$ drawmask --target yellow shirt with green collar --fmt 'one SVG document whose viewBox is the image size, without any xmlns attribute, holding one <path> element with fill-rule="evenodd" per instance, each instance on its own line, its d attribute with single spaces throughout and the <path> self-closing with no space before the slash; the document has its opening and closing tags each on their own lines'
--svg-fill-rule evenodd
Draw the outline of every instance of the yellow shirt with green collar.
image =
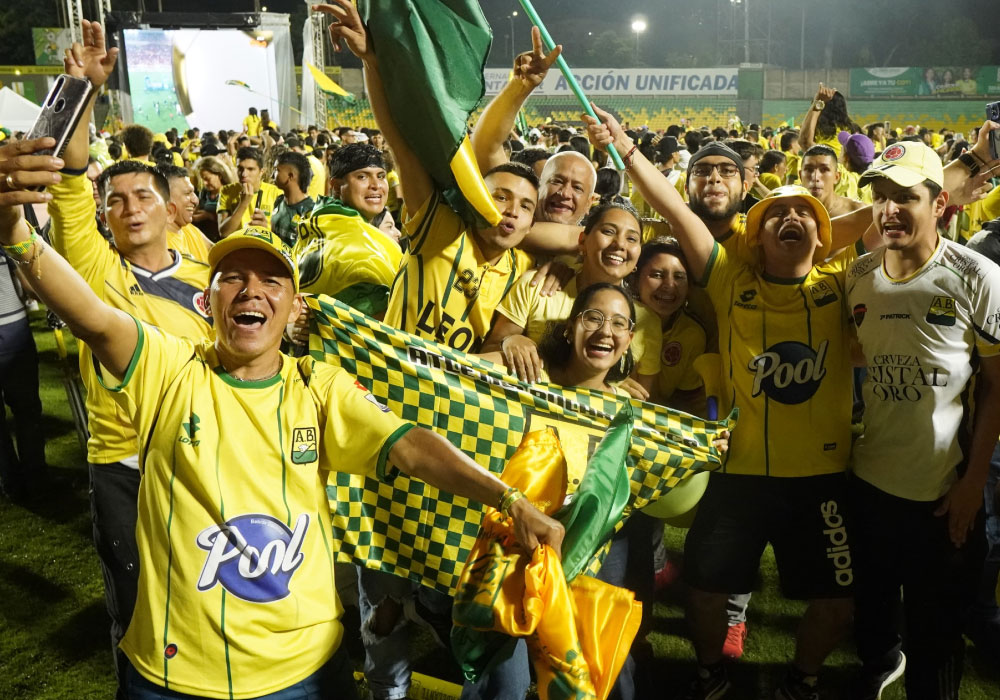
<svg viewBox="0 0 1000 700">
<path fill-rule="evenodd" d="M 465 352 L 477 353 L 491 326 L 494 312 L 520 276 L 534 265 L 531 256 L 515 248 L 504 252 L 495 264 L 489 262 L 480 249 L 470 228 L 436 191 L 405 222 L 410 244 L 393 283 L 385 319 L 386 324 Z"/>
<path fill-rule="evenodd" d="M 523 275 L 497 309 L 500 314 L 524 329 L 524 334 L 538 345 L 558 322 L 567 320 L 578 293 L 576 276 L 560 290 L 549 296 L 542 296 L 540 286 L 530 286 L 537 271 L 530 271 Z M 653 375 L 660 371 L 660 353 L 662 346 L 662 337 L 659 318 L 640 302 L 636 301 L 636 324 L 631 346 L 638 374 Z"/>
<path fill-rule="evenodd" d="M 132 264 L 100 235 L 95 220 L 96 209 L 91 184 L 85 175 L 63 175 L 61 182 L 46 188 L 54 196 L 47 207 L 52 221 L 50 240 L 53 246 L 76 270 L 103 302 L 178 336 L 199 339 L 209 337 L 212 332 L 211 321 L 207 314 L 204 294 L 209 282 L 209 266 L 172 250 L 173 262 L 165 270 L 149 271 Z M 96 464 L 123 462 L 133 465 L 139 449 L 138 437 L 124 414 L 107 393 L 99 388 L 91 352 L 84 350 L 79 353 L 81 377 L 87 390 L 86 403 L 90 436 L 87 446 L 87 461 Z"/>
<path fill-rule="evenodd" d="M 109 379 L 107 391 L 143 438 L 139 460 L 142 473 L 136 531 L 140 563 L 136 605 L 121 647 L 140 675 L 169 690 L 200 697 L 233 699 L 254 698 L 291 686 L 317 671 L 335 652 L 342 641 L 342 607 L 336 592 L 326 485 L 331 470 L 388 478 L 387 456 L 395 442 L 413 426 L 391 413 L 346 371 L 305 357 L 298 360 L 282 356 L 282 366 L 274 378 L 241 382 L 225 372 L 210 341 L 195 342 L 173 336 L 138 320 L 138 344 L 120 385 Z"/>
</svg>

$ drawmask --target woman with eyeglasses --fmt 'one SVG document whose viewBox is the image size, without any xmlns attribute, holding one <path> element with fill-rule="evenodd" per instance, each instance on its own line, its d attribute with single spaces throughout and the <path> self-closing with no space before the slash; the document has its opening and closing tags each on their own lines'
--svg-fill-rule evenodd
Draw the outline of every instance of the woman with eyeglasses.
<svg viewBox="0 0 1000 700">
<path fill-rule="evenodd" d="M 548 379 L 553 383 L 565 386 L 581 387 L 628 395 L 616 385 L 629 375 L 635 363 L 629 348 L 634 336 L 635 320 L 635 306 L 629 294 L 622 286 L 601 282 L 587 287 L 576 297 L 568 318 L 555 324 L 539 346 L 538 350 L 547 368 Z"/>
<path fill-rule="evenodd" d="M 555 324 L 571 316 L 570 311 L 581 290 L 599 282 L 621 287 L 635 268 L 641 248 L 641 222 L 633 206 L 621 196 L 604 200 L 592 209 L 586 218 L 580 240 L 582 263 L 578 272 L 562 289 L 544 297 L 539 286 L 532 286 L 533 271 L 522 276 L 500 304 L 494 325 L 482 348 L 483 353 L 499 351 L 509 372 L 528 382 L 538 381 L 545 364 L 538 351 L 538 345 Z M 635 326 L 632 347 L 636 367 L 620 383 L 632 396 L 644 400 L 648 398 L 660 369 L 661 334 L 659 318 L 643 305 L 636 305 Z"/>
</svg>

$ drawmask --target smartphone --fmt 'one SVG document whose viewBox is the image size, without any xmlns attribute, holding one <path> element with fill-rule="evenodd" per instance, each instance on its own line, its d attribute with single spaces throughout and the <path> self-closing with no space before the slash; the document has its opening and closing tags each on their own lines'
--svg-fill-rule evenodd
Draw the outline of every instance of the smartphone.
<svg viewBox="0 0 1000 700">
<path fill-rule="evenodd" d="M 35 155 L 61 155 L 80 120 L 84 112 L 93 91 L 90 81 L 65 74 L 58 77 L 43 104 L 37 119 L 25 138 L 30 139 L 51 137 L 57 141 L 54 148 L 36 152 Z"/>
<path fill-rule="evenodd" d="M 994 160 L 1000 158 L 1000 130 L 995 130 L 989 133 L 990 156 Z M 1000 101 L 986 104 L 986 118 L 996 123 L 1000 123 Z"/>
</svg>

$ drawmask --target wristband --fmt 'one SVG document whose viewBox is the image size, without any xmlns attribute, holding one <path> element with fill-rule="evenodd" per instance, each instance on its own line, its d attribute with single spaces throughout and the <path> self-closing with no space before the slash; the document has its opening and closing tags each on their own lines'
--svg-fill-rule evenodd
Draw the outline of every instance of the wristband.
<svg viewBox="0 0 1000 700">
<path fill-rule="evenodd" d="M 624 164 L 626 169 L 630 168 L 632 164 L 632 157 L 638 147 L 634 143 L 630 150 L 623 156 L 622 160 Z"/>
<path fill-rule="evenodd" d="M 967 167 L 971 176 L 975 176 L 980 170 L 980 163 L 968 152 L 958 155 L 958 160 L 966 167 Z"/>
<path fill-rule="evenodd" d="M 508 487 L 499 500 L 498 509 L 501 514 L 508 517 L 510 507 L 517 501 L 524 497 L 524 495 L 520 490 L 515 487 Z"/>
<path fill-rule="evenodd" d="M 8 256 L 16 256 L 20 258 L 30 250 L 39 238 L 37 233 L 33 231 L 28 239 L 8 246 L 6 245 L 1 247 Z"/>
</svg>

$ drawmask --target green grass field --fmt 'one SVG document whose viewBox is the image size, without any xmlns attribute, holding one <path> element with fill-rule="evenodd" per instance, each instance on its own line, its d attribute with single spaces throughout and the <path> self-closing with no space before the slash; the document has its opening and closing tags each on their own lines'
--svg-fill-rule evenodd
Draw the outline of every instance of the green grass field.
<svg viewBox="0 0 1000 700">
<path fill-rule="evenodd" d="M 0 501 L 0 699 L 86 700 L 112 697 L 114 689 L 107 618 L 104 608 L 101 578 L 91 543 L 85 456 L 77 440 L 61 381 L 61 372 L 51 332 L 44 330 L 43 318 L 34 321 L 41 359 L 41 377 L 48 459 L 55 477 L 48 493 L 26 506 Z M 792 636 L 803 606 L 778 598 L 773 560 L 768 553 L 762 566 L 760 592 L 754 595 L 749 614 L 750 635 L 743 660 L 733 666 L 731 698 L 769 698 L 793 652 Z M 646 668 L 646 677 L 656 689 L 639 697 L 672 698 L 683 686 L 694 670 L 693 651 L 684 636 L 681 590 L 673 589 L 656 605 L 654 626 L 649 638 L 655 658 Z M 1000 696 L 1000 664 L 981 659 L 970 646 L 962 699 L 994 700 Z M 839 699 L 856 662 L 847 643 L 829 659 L 829 669 L 823 677 L 823 697 L 828 700 Z M 458 672 L 432 644 L 429 634 L 417 633 L 414 646 L 422 651 L 416 670 L 458 682 Z M 358 617 L 349 609 L 345 640 L 360 666 L 359 634 L 349 628 Z M 667 543 L 673 553 L 682 550 L 683 532 L 669 532 Z M 898 683 L 884 696 L 888 700 L 905 697 Z"/>
</svg>

